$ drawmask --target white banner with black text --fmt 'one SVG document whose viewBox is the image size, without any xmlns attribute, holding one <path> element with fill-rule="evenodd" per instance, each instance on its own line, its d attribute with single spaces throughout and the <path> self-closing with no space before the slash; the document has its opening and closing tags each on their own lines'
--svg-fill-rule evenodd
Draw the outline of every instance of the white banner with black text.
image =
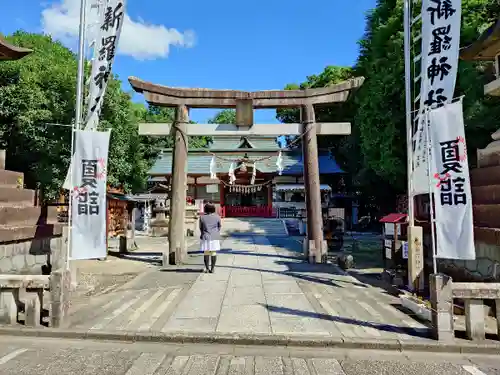
<svg viewBox="0 0 500 375">
<path fill-rule="evenodd" d="M 84 122 L 86 130 L 96 129 L 99 122 L 99 115 L 110 76 L 111 78 L 112 65 L 118 45 L 118 43 L 124 21 L 125 11 L 125 0 L 105 0 L 100 16 L 98 35 L 94 45 L 94 55 L 92 65 L 89 93 L 87 115 Z"/>
<path fill-rule="evenodd" d="M 448 104 L 428 112 L 431 149 L 431 166 L 430 171 L 433 182 L 431 188 L 434 195 L 437 252 L 436 257 L 447 259 L 474 260 L 475 256 L 473 217 L 471 190 L 464 125 L 462 100 L 454 103 Z"/>
<path fill-rule="evenodd" d="M 461 0 L 422 0 L 422 35 L 420 104 L 416 120 L 418 124 L 416 132 L 413 136 L 414 149 L 413 158 L 413 172 L 412 177 L 413 195 L 429 193 L 428 178 L 428 148 L 424 134 L 424 118 L 423 113 L 430 108 L 434 108 L 449 102 L 453 99 L 458 66 L 461 18 Z"/>
<path fill-rule="evenodd" d="M 75 134 L 75 146 L 74 163 L 72 171 L 72 187 L 70 191 L 72 202 L 71 223 L 72 227 L 71 238 L 71 250 L 70 255 L 71 259 L 93 259 L 106 257 L 107 249 L 106 241 L 107 237 L 106 226 L 107 207 L 106 205 L 107 165 L 110 135 L 110 131 L 103 132 L 77 130 Z"/>
</svg>

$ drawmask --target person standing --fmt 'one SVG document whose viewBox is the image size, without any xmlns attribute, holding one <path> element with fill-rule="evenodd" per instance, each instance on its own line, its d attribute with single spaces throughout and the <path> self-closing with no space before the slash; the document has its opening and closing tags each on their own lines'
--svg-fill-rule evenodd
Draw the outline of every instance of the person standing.
<svg viewBox="0 0 500 375">
<path fill-rule="evenodd" d="M 204 215 L 201 216 L 199 222 L 201 246 L 201 251 L 203 251 L 204 255 L 205 272 L 213 273 L 215 268 L 217 251 L 220 251 L 220 240 L 221 220 L 220 216 L 216 213 L 215 205 L 208 203 L 204 207 Z"/>
</svg>

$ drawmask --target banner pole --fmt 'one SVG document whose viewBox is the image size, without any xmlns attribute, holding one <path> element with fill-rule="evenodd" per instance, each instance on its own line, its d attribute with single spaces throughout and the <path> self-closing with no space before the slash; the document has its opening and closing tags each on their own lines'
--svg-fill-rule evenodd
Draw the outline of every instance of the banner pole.
<svg viewBox="0 0 500 375">
<path fill-rule="evenodd" d="M 428 111 L 425 111 L 424 116 L 425 125 L 424 129 L 425 131 L 425 137 L 428 149 L 427 152 L 428 153 L 427 158 L 428 178 L 429 196 L 430 219 L 431 231 L 431 236 L 433 268 L 433 273 L 437 275 L 437 240 L 435 230 L 435 223 L 436 219 L 435 216 L 434 203 L 435 201 L 432 186 L 433 183 L 431 174 L 432 170 L 431 164 L 433 156 L 430 132 L 430 124 L 429 120 Z"/>
<path fill-rule="evenodd" d="M 70 176 L 70 189 L 68 194 L 69 198 L 68 213 L 68 225 L 69 229 L 68 234 L 68 242 L 66 258 L 66 269 L 70 271 L 70 262 L 72 242 L 72 224 L 73 197 L 72 195 L 74 186 L 73 175 L 73 159 L 75 143 L 75 131 L 81 128 L 83 99 L 84 74 L 85 54 L 85 40 L 86 18 L 86 12 L 87 0 L 81 0 L 80 13 L 79 36 L 77 79 L 75 113 L 75 120 L 71 132 L 71 156 L 69 172 Z"/>
<path fill-rule="evenodd" d="M 408 223 L 410 227 L 414 227 L 414 204 L 412 191 L 413 191 L 412 175 L 413 173 L 413 147 L 412 136 L 413 138 L 411 91 L 411 51 L 410 8 L 410 0 L 404 0 L 404 52 L 405 74 L 405 99 L 406 121 L 407 158 L 407 178 L 408 200 Z"/>
</svg>

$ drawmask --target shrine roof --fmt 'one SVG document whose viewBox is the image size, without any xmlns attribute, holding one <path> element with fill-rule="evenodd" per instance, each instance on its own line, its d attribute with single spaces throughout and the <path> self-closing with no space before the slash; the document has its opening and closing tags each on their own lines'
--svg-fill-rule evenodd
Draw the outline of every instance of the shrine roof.
<svg viewBox="0 0 500 375">
<path fill-rule="evenodd" d="M 253 152 L 244 148 L 241 152 L 225 152 L 217 157 L 217 173 L 227 173 L 231 164 L 231 160 L 236 160 L 242 158 L 246 152 L 249 160 L 258 160 L 255 167 L 262 173 L 277 173 L 276 160 L 277 162 L 277 155 L 276 150 L 265 152 Z M 213 149 L 207 150 L 199 150 L 188 153 L 187 174 L 209 175 L 211 161 Z M 293 150 L 295 151 L 283 151 L 282 156 L 284 169 L 282 175 L 303 175 L 304 168 L 302 152 Z M 148 173 L 150 176 L 161 175 L 170 175 L 172 171 L 172 151 L 164 150 L 159 156 L 155 163 Z M 318 159 L 319 163 L 320 174 L 332 174 L 345 173 L 338 165 L 334 158 L 327 152 L 321 152 Z M 259 160 L 264 158 L 266 160 Z"/>
<path fill-rule="evenodd" d="M 16 60 L 21 58 L 33 52 L 31 49 L 24 48 L 15 46 L 7 42 L 0 36 L 0 60 Z"/>
<path fill-rule="evenodd" d="M 496 55 L 500 53 L 500 19 L 496 23 L 491 26 L 481 34 L 477 41 L 468 46 L 461 49 L 460 52 L 460 58 L 464 60 L 479 60 L 494 61 Z"/>
<path fill-rule="evenodd" d="M 279 150 L 279 145 L 276 137 L 254 136 L 243 136 L 245 137 L 237 136 L 217 136 L 212 138 L 212 142 L 209 147 L 209 149 L 214 150 L 218 149 L 221 150 L 252 149 L 267 150 Z"/>
</svg>

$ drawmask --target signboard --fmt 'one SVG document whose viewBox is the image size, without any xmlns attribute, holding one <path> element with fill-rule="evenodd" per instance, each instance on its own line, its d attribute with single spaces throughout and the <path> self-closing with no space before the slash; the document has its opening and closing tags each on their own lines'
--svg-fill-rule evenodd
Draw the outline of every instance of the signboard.
<svg viewBox="0 0 500 375">
<path fill-rule="evenodd" d="M 403 259 L 408 259 L 408 242 L 406 241 L 401 241 L 402 247 L 402 255 Z"/>
<path fill-rule="evenodd" d="M 219 191 L 219 185 L 215 184 L 210 184 L 212 185 L 206 185 L 206 192 L 209 193 L 218 193 Z"/>
<path fill-rule="evenodd" d="M 448 259 L 475 260 L 473 216 L 471 189 L 464 128 L 462 100 L 458 102 L 449 104 L 431 111 L 428 114 L 430 125 L 430 135 L 432 150 L 431 174 L 433 178 L 432 191 L 435 198 L 435 204 L 437 257 Z"/>
<path fill-rule="evenodd" d="M 394 228 L 395 224 L 393 223 L 385 223 L 384 226 L 384 234 L 387 236 L 394 236 L 395 232 Z M 401 234 L 401 225 L 396 225 L 397 227 L 397 233 L 399 237 Z"/>
<path fill-rule="evenodd" d="M 392 257 L 392 241 L 390 240 L 384 240 L 385 255 L 387 259 L 391 259 Z"/>
<path fill-rule="evenodd" d="M 93 259 L 107 257 L 107 245 L 106 220 L 107 216 L 106 195 L 107 166 L 110 132 L 86 131 L 77 130 L 75 134 L 75 151 L 71 182 L 73 187 L 70 192 L 72 201 L 71 224 L 71 259 Z"/>
<path fill-rule="evenodd" d="M 428 146 L 424 136 L 425 119 L 424 112 L 432 107 L 440 106 L 446 103 L 451 103 L 454 93 L 458 66 L 461 16 L 461 0 L 422 0 L 422 36 L 420 105 L 418 115 L 416 119 L 418 123 L 417 131 L 413 138 L 415 145 L 413 156 L 413 167 L 412 182 L 414 195 L 429 193 L 428 174 Z"/>
</svg>

